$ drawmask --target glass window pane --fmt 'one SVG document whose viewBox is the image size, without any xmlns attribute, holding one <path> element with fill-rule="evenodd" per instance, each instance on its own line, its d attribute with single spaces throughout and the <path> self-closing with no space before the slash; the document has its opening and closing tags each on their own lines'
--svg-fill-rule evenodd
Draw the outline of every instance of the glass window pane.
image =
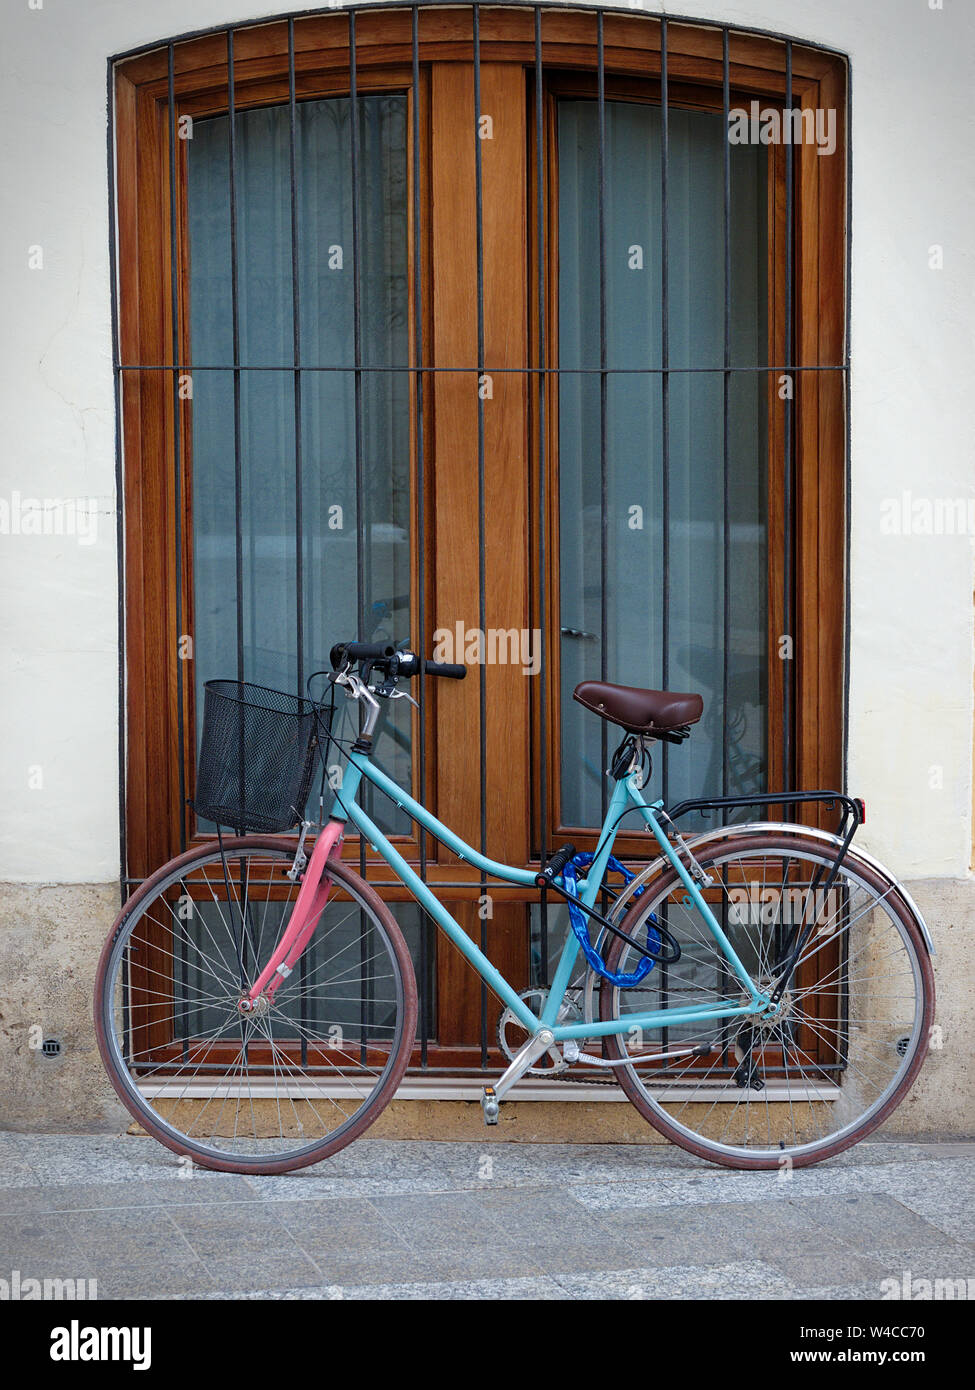
<svg viewBox="0 0 975 1390">
<path fill-rule="evenodd" d="M 243 626 L 243 678 L 287 691 L 324 664 L 331 645 L 341 639 L 409 636 L 410 568 L 410 409 L 408 223 L 405 95 L 359 97 L 360 344 L 361 378 L 361 516 L 356 484 L 354 281 L 350 100 L 342 98 L 299 103 L 296 134 L 301 354 L 301 536 L 298 532 L 292 262 L 290 115 L 287 105 L 239 112 L 236 117 L 236 195 L 240 366 L 240 385 L 241 523 L 238 537 L 235 508 L 233 372 L 194 370 L 192 433 L 193 599 L 198 710 L 206 679 L 237 674 L 238 602 Z M 194 368 L 234 366 L 228 117 L 197 120 L 188 149 L 191 350 Z M 410 783 L 410 712 L 391 708 L 378 756 L 396 780 Z M 406 832 L 409 822 L 369 789 L 364 802 L 384 829 Z M 304 651 L 297 653 L 298 605 L 303 613 Z M 302 547 L 302 594 L 297 593 L 297 545 Z M 243 579 L 238 600 L 236 580 L 238 543 Z"/>
<path fill-rule="evenodd" d="M 605 191 L 606 329 L 605 542 L 602 535 L 601 410 L 600 367 L 600 303 L 598 106 L 589 99 L 559 103 L 559 427 L 562 777 L 562 813 L 565 824 L 598 825 L 603 783 L 600 722 L 572 700 L 572 689 L 582 679 L 599 678 L 604 647 L 608 680 L 629 685 L 701 692 L 707 711 L 688 744 L 670 758 L 670 798 L 721 792 L 726 743 L 730 793 L 765 787 L 767 625 L 766 380 L 761 372 L 733 374 L 729 394 L 729 631 L 724 622 L 723 374 L 724 344 L 723 120 L 719 113 L 671 109 L 668 178 L 669 517 L 666 545 L 663 530 L 663 394 L 662 365 L 662 282 L 661 121 L 659 108 L 630 102 L 606 102 Z M 759 366 L 766 356 L 767 150 L 761 146 L 732 146 L 732 363 Z M 669 566 L 670 612 L 663 605 L 665 548 Z M 728 710 L 722 709 L 725 653 L 728 661 Z M 664 675 L 665 624 L 670 663 Z M 659 794 L 659 758 L 651 791 Z"/>
</svg>

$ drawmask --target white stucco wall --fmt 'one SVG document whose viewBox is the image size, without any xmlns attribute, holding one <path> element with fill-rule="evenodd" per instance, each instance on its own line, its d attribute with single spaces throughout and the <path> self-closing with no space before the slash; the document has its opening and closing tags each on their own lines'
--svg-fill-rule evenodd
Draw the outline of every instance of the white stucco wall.
<svg viewBox="0 0 975 1390">
<path fill-rule="evenodd" d="M 868 800 L 867 842 L 904 877 L 963 875 L 968 867 L 971 842 L 972 628 L 973 547 L 970 537 L 903 538 L 882 534 L 881 503 L 908 490 L 916 497 L 969 497 L 975 484 L 975 366 L 971 66 L 975 37 L 975 6 L 959 0 L 932 11 L 927 0 L 683 0 L 671 12 L 765 28 L 833 46 L 850 54 L 853 66 L 852 537 L 851 789 Z M 92 545 L 68 537 L 0 535 L 2 582 L 0 879 L 45 882 L 107 882 L 118 872 L 117 645 L 114 424 L 111 360 L 106 153 L 106 57 L 186 31 L 273 15 L 277 8 L 249 0 L 80 0 L 1 1 L 0 80 L 4 329 L 0 378 L 0 497 L 98 498 L 98 529 Z M 944 247 L 944 269 L 928 269 L 928 247 Z M 43 269 L 28 269 L 29 247 L 43 249 Z"/>
</svg>

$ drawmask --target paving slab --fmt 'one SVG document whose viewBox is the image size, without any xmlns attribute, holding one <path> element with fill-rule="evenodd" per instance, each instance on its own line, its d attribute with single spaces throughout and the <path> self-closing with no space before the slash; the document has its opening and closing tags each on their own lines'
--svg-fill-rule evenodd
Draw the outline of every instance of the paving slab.
<svg viewBox="0 0 975 1390">
<path fill-rule="evenodd" d="M 868 1142 L 827 1164 L 790 1173 L 742 1173 L 710 1166 L 666 1146 L 427 1142 L 365 1139 L 320 1165 L 290 1176 L 259 1178 L 189 1169 L 153 1141 L 132 1136 L 0 1134 L 0 1278 L 96 1279 L 98 1296 L 144 1299 L 494 1300 L 659 1299 L 879 1299 L 885 1281 L 947 1280 L 975 1296 L 975 1143 Z"/>
</svg>

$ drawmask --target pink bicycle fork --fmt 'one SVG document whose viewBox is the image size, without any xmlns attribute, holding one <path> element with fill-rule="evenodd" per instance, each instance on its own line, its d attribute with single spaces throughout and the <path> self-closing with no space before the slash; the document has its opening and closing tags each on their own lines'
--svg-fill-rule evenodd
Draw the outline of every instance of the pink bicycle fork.
<svg viewBox="0 0 975 1390">
<path fill-rule="evenodd" d="M 345 823 L 337 820 L 330 820 L 316 841 L 309 861 L 302 878 L 301 887 L 285 932 L 264 969 L 244 999 L 252 1004 L 263 995 L 270 1001 L 279 987 L 292 972 L 312 936 L 327 902 L 332 882 L 326 871 L 329 858 L 340 857 Z"/>
</svg>

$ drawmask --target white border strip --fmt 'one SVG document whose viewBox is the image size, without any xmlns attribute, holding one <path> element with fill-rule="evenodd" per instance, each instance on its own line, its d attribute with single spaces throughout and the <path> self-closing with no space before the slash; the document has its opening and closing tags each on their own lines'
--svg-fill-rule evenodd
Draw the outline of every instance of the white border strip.
<svg viewBox="0 0 975 1390">
<path fill-rule="evenodd" d="M 140 1083 L 139 1090 L 148 1099 L 197 1099 L 235 1097 L 257 1100 L 272 1100 L 286 1095 L 293 1098 L 348 1100 L 363 1099 L 363 1094 L 349 1081 L 331 1079 L 322 1083 L 293 1083 L 284 1089 L 268 1081 L 255 1081 L 245 1086 L 199 1080 L 189 1084 L 176 1081 Z M 624 1102 L 628 1099 L 618 1086 L 550 1081 L 528 1077 L 509 1094 L 512 1100 L 534 1102 Z M 393 1099 L 411 1101 L 480 1102 L 483 1085 L 466 1077 L 408 1077 L 399 1087 Z M 752 1100 L 764 1104 L 835 1101 L 840 1097 L 840 1087 L 829 1084 L 817 1087 L 770 1082 L 763 1091 L 753 1093 Z M 743 1092 L 737 1086 L 716 1084 L 703 1089 L 693 1089 L 677 1084 L 657 1099 L 676 1102 L 739 1103 Z"/>
</svg>

